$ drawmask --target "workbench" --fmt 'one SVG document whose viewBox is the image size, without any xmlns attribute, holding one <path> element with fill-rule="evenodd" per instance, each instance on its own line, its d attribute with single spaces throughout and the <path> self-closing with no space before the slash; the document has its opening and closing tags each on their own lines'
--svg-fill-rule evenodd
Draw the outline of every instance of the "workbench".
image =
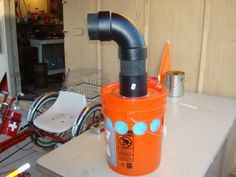
<svg viewBox="0 0 236 177">
<path fill-rule="evenodd" d="M 236 126 L 235 122 L 236 114 L 236 99 L 227 98 L 187 92 L 184 97 L 174 98 L 168 98 L 167 111 L 165 117 L 165 123 L 167 127 L 167 135 L 163 139 L 161 166 L 157 170 L 144 177 L 221 177 L 225 176 L 232 170 L 233 166 L 236 137 Z M 50 176 L 81 177 L 115 177 L 124 176 L 112 171 L 108 166 L 106 160 L 105 140 L 104 134 L 96 135 L 88 131 L 73 139 L 60 147 L 41 157 L 37 162 L 37 166 L 43 177 Z"/>
<path fill-rule="evenodd" d="M 47 46 L 60 45 L 58 44 L 62 45 L 62 47 L 63 51 L 64 51 L 64 39 L 42 39 L 44 40 L 36 39 L 30 39 L 30 45 L 33 47 L 37 47 L 38 51 L 38 63 L 45 63 L 45 58 L 44 54 L 46 50 L 48 54 L 49 53 L 46 49 Z M 61 73 L 65 72 L 64 71 L 64 67 L 62 68 L 52 69 L 48 70 L 48 75 L 56 74 Z M 63 53 L 63 55 L 62 55 L 59 57 L 64 58 L 64 52 Z M 55 52 L 59 53 L 62 51 L 57 51 Z M 44 51 L 43 49 L 44 47 Z"/>
</svg>

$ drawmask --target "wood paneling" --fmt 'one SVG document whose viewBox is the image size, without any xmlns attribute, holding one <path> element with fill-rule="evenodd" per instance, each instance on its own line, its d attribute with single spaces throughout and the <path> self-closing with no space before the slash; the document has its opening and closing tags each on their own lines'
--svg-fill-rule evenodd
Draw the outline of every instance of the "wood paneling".
<svg viewBox="0 0 236 177">
<path fill-rule="evenodd" d="M 213 94 L 225 96 L 236 97 L 236 35 L 236 14 L 235 16 L 236 8 L 236 0 L 212 0 L 211 7 L 210 17 L 210 21 L 207 44 L 206 65 L 204 80 L 203 92 Z"/>
<path fill-rule="evenodd" d="M 232 0 L 200 0 L 196 1 L 192 0 L 171 0 L 167 1 L 163 0 L 118 0 L 111 0 L 107 1 L 97 0 L 67 0 L 64 6 L 64 22 L 65 36 L 65 48 L 66 68 L 88 67 L 101 68 L 108 73 L 109 81 L 117 81 L 119 69 L 118 48 L 116 42 L 107 42 L 89 41 L 87 33 L 87 24 L 86 19 L 87 13 L 96 12 L 100 10 L 105 10 L 112 11 L 123 14 L 132 20 L 141 31 L 145 38 L 148 46 L 148 56 L 147 64 L 148 74 L 157 76 L 159 69 L 164 44 L 168 39 L 171 43 L 171 50 L 170 48 L 172 69 L 177 70 L 181 70 L 186 73 L 185 86 L 186 90 L 197 91 L 219 95 L 236 97 L 236 69 L 236 49 L 236 18 L 235 14 L 236 8 L 236 1 Z M 83 35 L 76 35 L 75 29 L 83 29 Z"/>
<path fill-rule="evenodd" d="M 97 10 L 97 1 L 95 0 L 85 0 L 87 1 L 81 0 L 67 0 L 63 10 L 64 10 L 64 20 L 65 40 L 65 55 L 66 61 L 65 59 L 66 68 L 72 68 L 70 69 L 83 67 L 96 68 L 97 66 L 97 41 L 90 41 L 88 37 L 87 30 L 87 13 L 92 12 L 96 12 Z M 83 35 L 78 35 L 75 30 L 82 30 Z"/>
<path fill-rule="evenodd" d="M 209 30 L 209 21 L 211 4 L 211 0 L 205 0 L 204 17 L 203 29 L 202 44 L 201 50 L 200 65 L 199 70 L 198 85 L 198 89 L 197 89 L 199 93 L 202 93 L 203 91 L 204 78 L 205 74 L 206 64 L 207 43 L 208 34 Z"/>
<path fill-rule="evenodd" d="M 165 41 L 169 40 L 171 43 L 171 50 L 170 48 L 171 57 L 172 69 L 177 70 L 181 70 L 185 72 L 185 86 L 186 90 L 197 91 L 198 75 L 202 42 L 203 24 L 204 4 L 204 0 L 193 1 L 185 0 L 168 0 L 170 1 L 162 0 L 150 0 L 150 15 L 149 30 L 150 28 L 149 37 L 149 60 L 148 65 L 149 73 L 153 75 L 157 75 L 159 70 L 164 43 Z"/>
</svg>

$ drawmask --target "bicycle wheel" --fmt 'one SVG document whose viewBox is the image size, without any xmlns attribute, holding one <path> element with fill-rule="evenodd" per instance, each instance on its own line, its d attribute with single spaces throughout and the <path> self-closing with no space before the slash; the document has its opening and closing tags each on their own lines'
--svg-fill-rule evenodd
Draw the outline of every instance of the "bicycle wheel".
<svg viewBox="0 0 236 177">
<path fill-rule="evenodd" d="M 104 118 L 101 112 L 101 104 L 94 104 L 96 105 L 88 106 L 83 109 L 81 113 L 76 120 L 72 128 L 72 135 L 73 137 L 77 136 L 90 128 L 90 126 L 96 123 L 102 122 Z"/>
<path fill-rule="evenodd" d="M 34 102 L 29 111 L 28 116 L 27 118 L 30 124 L 33 124 L 33 121 L 40 115 L 47 111 L 55 102 L 58 96 L 58 93 L 54 92 L 52 93 L 48 93 L 40 97 Z M 40 136 L 40 133 L 37 134 L 39 135 L 33 134 L 31 137 L 32 141 L 37 145 L 44 148 L 50 148 L 55 146 L 57 142 L 46 136 Z"/>
</svg>

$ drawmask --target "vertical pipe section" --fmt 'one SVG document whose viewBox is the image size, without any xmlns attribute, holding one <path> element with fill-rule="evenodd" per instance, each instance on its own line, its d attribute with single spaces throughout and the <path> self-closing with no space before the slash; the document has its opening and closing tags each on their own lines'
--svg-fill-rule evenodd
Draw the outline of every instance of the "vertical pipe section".
<svg viewBox="0 0 236 177">
<path fill-rule="evenodd" d="M 87 19 L 88 27 L 88 31 L 90 40 L 110 41 L 113 40 L 118 44 L 119 48 L 120 70 L 119 76 L 120 84 L 120 95 L 127 97 L 139 97 L 147 95 L 147 81 L 146 64 L 147 50 L 144 39 L 142 35 L 131 21 L 121 15 L 116 13 L 112 13 L 108 11 L 102 11 L 94 14 L 88 14 Z"/>
</svg>

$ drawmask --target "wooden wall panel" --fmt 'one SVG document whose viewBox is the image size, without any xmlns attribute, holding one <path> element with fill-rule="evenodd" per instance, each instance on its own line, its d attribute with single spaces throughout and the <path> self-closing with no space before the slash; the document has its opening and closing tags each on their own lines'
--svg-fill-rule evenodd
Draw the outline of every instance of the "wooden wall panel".
<svg viewBox="0 0 236 177">
<path fill-rule="evenodd" d="M 88 37 L 87 30 L 87 13 L 92 12 L 97 12 L 97 0 L 67 0 L 63 7 L 64 13 L 64 20 L 65 40 L 65 58 L 66 68 L 77 68 L 84 67 L 97 68 L 97 41 L 90 41 Z M 82 35 L 78 34 L 78 30 L 82 31 Z"/>
<path fill-rule="evenodd" d="M 0 0 L 0 81 L 1 81 L 4 75 L 7 70 L 5 58 L 6 58 L 4 52 L 5 48 L 4 50 L 5 45 L 3 44 L 5 44 L 4 41 L 5 40 L 4 37 L 4 18 L 3 20 L 4 14 L 3 16 L 4 12 L 4 5 L 3 1 Z"/>
<path fill-rule="evenodd" d="M 118 0 L 103 1 L 101 0 L 67 0 L 64 6 L 64 28 L 67 33 L 65 33 L 65 44 L 66 66 L 68 68 L 90 67 L 101 68 L 107 72 L 110 81 L 117 81 L 119 69 L 118 48 L 116 42 L 107 42 L 89 41 L 87 33 L 87 26 L 86 17 L 88 12 L 96 12 L 99 10 L 107 10 L 117 12 L 123 14 L 132 20 L 141 31 L 145 38 L 148 46 L 148 54 L 147 67 L 149 75 L 157 75 L 159 70 L 164 43 L 165 41 L 170 40 L 171 46 L 170 50 L 172 63 L 172 69 L 185 71 L 186 75 L 185 88 L 191 91 L 197 91 L 219 95 L 236 97 L 236 69 L 236 54 L 235 50 L 236 46 L 236 18 L 235 14 L 236 6 L 236 1 L 232 0 L 200 0 L 196 1 L 182 0 L 171 0 L 167 1 L 163 0 Z M 76 29 L 83 30 L 83 35 L 76 35 Z"/>
<path fill-rule="evenodd" d="M 120 1 L 114 0 L 111 0 L 107 1 L 101 1 L 101 10 L 107 11 L 106 10 L 115 12 L 120 13 L 126 16 L 132 20 L 144 35 L 144 21 L 145 17 L 144 16 L 145 12 L 144 11 L 144 5 L 145 1 L 143 0 L 128 0 L 130 1 L 124 0 L 118 0 Z M 108 79 L 111 81 L 118 81 L 118 74 L 120 70 L 120 65 L 118 57 L 118 47 L 116 43 L 114 42 L 104 42 L 102 43 L 101 44 L 101 64 L 102 70 L 103 68 L 107 74 L 108 72 Z"/>
<path fill-rule="evenodd" d="M 235 16 L 236 8 L 236 0 L 212 0 L 211 5 L 210 16 L 210 20 L 207 44 L 206 63 L 205 74 L 204 79 L 203 92 L 213 94 L 225 96 L 236 97 L 236 14 Z"/>
<path fill-rule="evenodd" d="M 203 28 L 204 0 L 191 1 L 187 0 L 168 0 L 170 1 L 162 0 L 150 0 L 149 43 L 149 57 L 148 64 L 149 74 L 157 75 L 160 65 L 163 50 L 164 42 L 168 40 L 171 42 L 171 50 L 170 48 L 171 57 L 172 69 L 184 71 L 186 77 L 185 86 L 186 90 L 197 91 L 198 77 L 199 65 L 200 61 L 202 40 Z"/>
</svg>

